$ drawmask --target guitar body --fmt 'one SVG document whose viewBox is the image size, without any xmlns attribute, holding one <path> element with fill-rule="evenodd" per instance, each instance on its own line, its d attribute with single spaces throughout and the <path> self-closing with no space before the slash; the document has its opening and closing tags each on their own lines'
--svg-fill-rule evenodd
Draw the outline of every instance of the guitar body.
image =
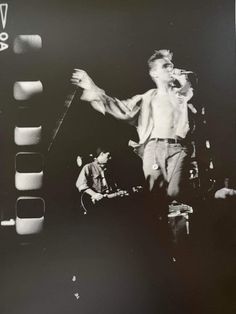
<svg viewBox="0 0 236 314">
<path fill-rule="evenodd" d="M 106 206 L 107 200 L 106 198 L 101 199 L 103 200 L 97 201 L 93 201 L 91 196 L 85 192 L 83 192 L 81 196 L 81 201 L 80 199 L 81 204 L 81 208 L 83 211 L 84 215 L 85 215 L 99 209 L 99 207 L 103 207 Z"/>
<path fill-rule="evenodd" d="M 97 201 L 93 200 L 91 196 L 84 191 L 81 196 L 81 208 L 83 211 L 84 215 L 88 214 L 88 212 L 90 212 L 101 209 L 110 205 L 111 206 L 115 199 L 127 198 L 128 197 L 133 194 L 137 193 L 143 190 L 144 189 L 140 186 L 135 186 L 130 189 L 130 191 L 124 190 L 117 190 L 116 192 L 107 194 L 103 194 L 104 197 L 101 200 Z"/>
</svg>

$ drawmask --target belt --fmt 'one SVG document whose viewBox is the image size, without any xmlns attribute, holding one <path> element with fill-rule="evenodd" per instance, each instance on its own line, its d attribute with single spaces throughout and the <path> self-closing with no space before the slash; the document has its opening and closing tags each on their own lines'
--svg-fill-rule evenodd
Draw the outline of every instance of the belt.
<svg viewBox="0 0 236 314">
<path fill-rule="evenodd" d="M 183 138 L 182 140 L 178 139 L 168 138 L 151 138 L 150 141 L 154 141 L 152 140 L 159 142 L 163 142 L 172 144 L 176 144 L 178 143 L 182 144 L 184 142 Z"/>
</svg>

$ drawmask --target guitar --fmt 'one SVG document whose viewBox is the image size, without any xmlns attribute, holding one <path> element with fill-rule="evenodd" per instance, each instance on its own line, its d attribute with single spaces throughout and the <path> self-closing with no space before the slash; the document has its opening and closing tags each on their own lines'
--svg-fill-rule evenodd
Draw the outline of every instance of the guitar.
<svg viewBox="0 0 236 314">
<path fill-rule="evenodd" d="M 117 190 L 116 192 L 108 193 L 102 193 L 103 197 L 100 201 L 96 200 L 84 191 L 81 196 L 80 202 L 81 204 L 81 208 L 83 211 L 84 215 L 88 213 L 91 209 L 92 210 L 97 207 L 102 206 L 103 206 L 109 202 L 109 200 L 113 199 L 117 199 L 125 197 L 128 197 L 135 193 L 139 192 L 143 190 L 143 187 L 141 186 L 135 186 L 128 190 Z"/>
</svg>

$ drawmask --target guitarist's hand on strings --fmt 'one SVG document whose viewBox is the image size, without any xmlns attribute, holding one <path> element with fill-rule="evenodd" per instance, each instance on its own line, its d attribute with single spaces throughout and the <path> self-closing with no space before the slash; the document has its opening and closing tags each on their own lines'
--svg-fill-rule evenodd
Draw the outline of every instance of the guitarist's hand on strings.
<svg viewBox="0 0 236 314">
<path fill-rule="evenodd" d="M 103 194 L 99 193 L 94 193 L 91 197 L 93 203 L 100 201 L 104 196 Z"/>
</svg>

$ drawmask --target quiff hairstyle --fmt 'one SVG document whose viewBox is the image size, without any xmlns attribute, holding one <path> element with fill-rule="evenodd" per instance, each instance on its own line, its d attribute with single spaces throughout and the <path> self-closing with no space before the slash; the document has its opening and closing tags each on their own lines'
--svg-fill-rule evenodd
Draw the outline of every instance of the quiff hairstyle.
<svg viewBox="0 0 236 314">
<path fill-rule="evenodd" d="M 155 50 L 153 55 L 148 59 L 148 64 L 149 68 L 151 68 L 154 61 L 159 59 L 168 58 L 171 62 L 173 55 L 173 54 L 170 50 L 164 49 L 160 49 L 162 50 Z"/>
</svg>

